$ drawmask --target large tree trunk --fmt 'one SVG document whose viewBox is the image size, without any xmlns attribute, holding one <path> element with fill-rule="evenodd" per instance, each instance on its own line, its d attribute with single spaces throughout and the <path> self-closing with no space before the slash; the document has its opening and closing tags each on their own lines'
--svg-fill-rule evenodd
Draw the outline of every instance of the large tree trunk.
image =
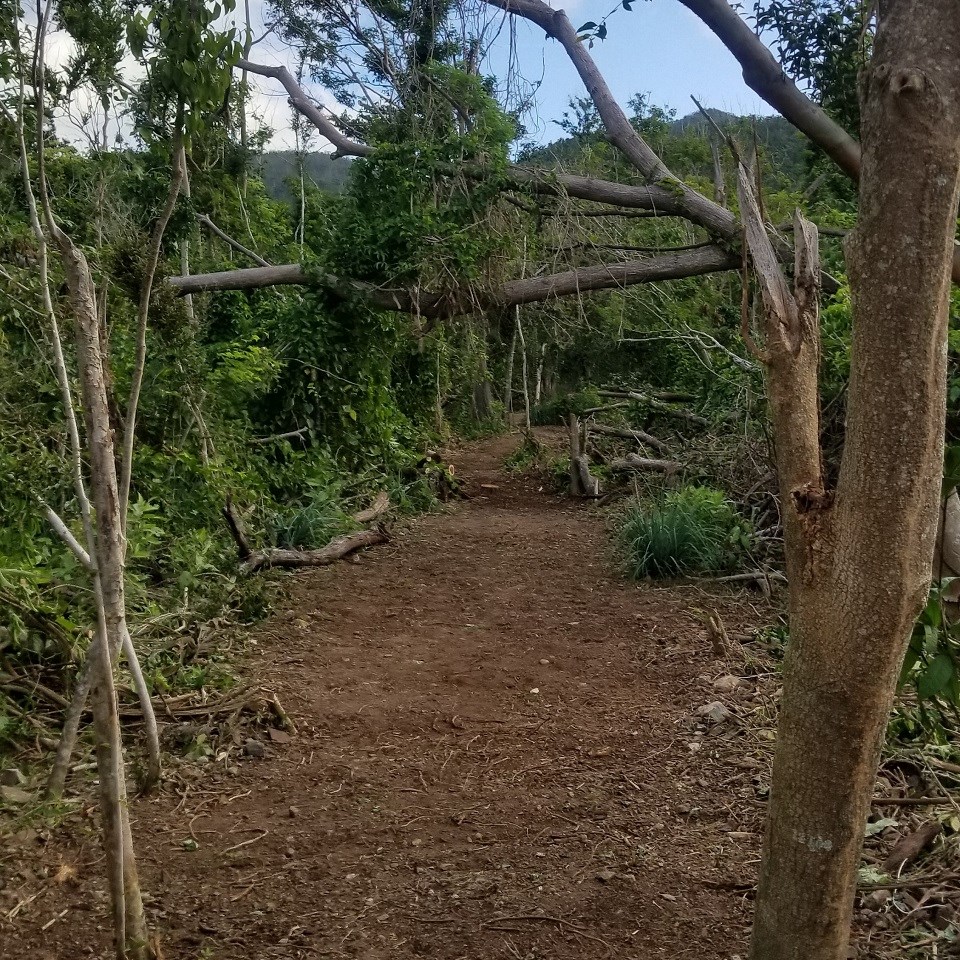
<svg viewBox="0 0 960 960">
<path fill-rule="evenodd" d="M 938 513 L 945 401 L 945 350 L 950 275 L 960 179 L 960 25 L 955 0 L 889 0 L 883 4 L 874 57 L 865 77 L 859 221 L 847 247 L 854 313 L 847 438 L 836 492 L 825 491 L 810 449 L 795 450 L 797 434 L 810 436 L 816 427 L 816 410 L 807 405 L 804 418 L 789 425 L 777 402 L 789 403 L 790 381 L 770 358 L 771 407 L 776 429 L 787 542 L 791 629 L 752 949 L 753 960 L 841 960 L 846 957 L 859 857 L 881 746 L 910 629 L 928 590 Z"/>
</svg>

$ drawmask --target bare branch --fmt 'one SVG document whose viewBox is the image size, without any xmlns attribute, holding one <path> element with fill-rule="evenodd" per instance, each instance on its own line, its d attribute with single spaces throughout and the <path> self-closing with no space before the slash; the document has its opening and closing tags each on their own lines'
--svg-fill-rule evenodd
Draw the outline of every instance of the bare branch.
<svg viewBox="0 0 960 960">
<path fill-rule="evenodd" d="M 147 328 L 153 285 L 159 261 L 163 237 L 175 208 L 186 174 L 186 160 L 183 146 L 178 137 L 173 150 L 173 172 L 166 202 L 152 232 L 138 307 L 136 353 L 130 394 L 125 417 L 125 426 L 120 464 L 119 489 L 119 515 L 122 537 L 126 534 L 127 512 L 131 480 L 138 404 L 145 369 Z"/>
<path fill-rule="evenodd" d="M 473 291 L 455 295 L 422 293 L 418 296 L 406 289 L 387 289 L 326 274 L 310 275 L 298 264 L 230 271 L 185 277 L 169 277 L 166 282 L 180 294 L 219 290 L 255 289 L 277 285 L 311 285 L 324 288 L 343 296 L 357 296 L 377 308 L 410 313 L 428 318 L 441 319 L 475 311 L 484 307 L 507 307 L 593 291 L 625 287 L 648 282 L 679 279 L 736 269 L 740 262 L 738 256 L 715 246 L 708 246 L 619 263 L 584 267 L 556 274 L 512 281 L 491 292 Z"/>
<path fill-rule="evenodd" d="M 293 568 L 307 566 L 324 566 L 329 565 L 363 548 L 387 542 L 390 536 L 380 526 L 370 529 L 348 534 L 333 541 L 323 548 L 315 550 L 300 550 L 272 548 L 251 553 L 240 565 L 244 573 L 253 573 L 263 569 L 280 567 L 285 568 Z"/>
<path fill-rule="evenodd" d="M 675 177 L 658 156 L 639 134 L 617 102 L 583 42 L 579 38 L 569 19 L 562 10 L 555 10 L 541 0 L 483 0 L 488 4 L 521 17 L 541 27 L 547 35 L 560 43 L 578 72 L 601 117 L 610 140 L 652 184 L 668 188 L 675 196 L 674 207 L 688 219 L 705 228 L 711 235 L 732 240 L 738 233 L 735 219 L 732 213 Z"/>
<path fill-rule="evenodd" d="M 261 257 L 255 252 L 234 239 L 213 222 L 209 216 L 204 214 L 197 214 L 197 221 L 204 226 L 214 234 L 225 242 L 232 248 L 255 262 L 261 266 L 268 268 L 272 266 L 269 262 Z"/>
<path fill-rule="evenodd" d="M 96 565 L 87 551 L 81 545 L 74 535 L 55 511 L 47 504 L 41 501 L 42 506 L 46 517 L 54 531 L 66 545 L 85 569 L 92 573 L 96 573 Z"/>
<path fill-rule="evenodd" d="M 373 147 L 353 140 L 343 134 L 330 119 L 326 117 L 317 105 L 307 97 L 304 91 L 291 72 L 284 66 L 270 66 L 254 63 L 246 59 L 241 59 L 236 65 L 240 70 L 279 80 L 287 92 L 292 106 L 309 120 L 336 148 L 336 155 L 368 156 L 373 153 Z"/>
</svg>

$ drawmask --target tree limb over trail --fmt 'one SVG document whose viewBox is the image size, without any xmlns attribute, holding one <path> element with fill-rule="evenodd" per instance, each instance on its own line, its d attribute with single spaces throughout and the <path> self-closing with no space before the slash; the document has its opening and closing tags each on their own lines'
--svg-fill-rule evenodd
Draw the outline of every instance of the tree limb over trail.
<svg viewBox="0 0 960 960">
<path fill-rule="evenodd" d="M 638 260 L 584 267 L 546 276 L 511 281 L 492 291 L 476 289 L 443 294 L 417 293 L 406 289 L 384 288 L 327 274 L 311 274 L 298 264 L 250 268 L 189 276 L 171 276 L 166 283 L 180 295 L 214 291 L 255 289 L 283 284 L 310 286 L 328 290 L 345 298 L 355 297 L 378 309 L 393 310 L 431 319 L 444 319 L 484 309 L 508 307 L 600 290 L 622 288 L 642 283 L 686 278 L 736 269 L 741 265 L 739 256 L 716 245 L 690 250 L 667 252 Z"/>
<path fill-rule="evenodd" d="M 475 180 L 495 175 L 502 178 L 504 190 L 518 189 L 541 195 L 556 195 L 664 216 L 680 217 L 705 230 L 721 247 L 740 248 L 741 226 L 732 212 L 678 179 L 640 135 L 620 107 L 566 15 L 539 0 L 484 0 L 487 4 L 532 21 L 562 44 L 598 109 L 611 141 L 646 179 L 647 184 L 635 185 L 552 171 L 548 173 L 514 165 L 496 174 L 479 165 L 468 164 L 451 171 Z M 598 277 L 576 270 L 555 276 L 564 279 L 548 290 L 538 287 L 529 297 L 519 281 L 477 301 L 473 293 L 436 298 L 412 297 L 410 292 L 368 287 L 334 277 L 315 278 L 312 284 L 363 296 L 380 308 L 416 313 L 425 317 L 442 318 L 468 312 L 486 304 L 509 306 L 616 286 L 674 278 L 629 265 L 624 280 L 598 284 Z M 237 67 L 279 81 L 289 95 L 291 104 L 335 146 L 337 156 L 369 157 L 375 148 L 347 137 L 309 97 L 288 68 L 264 65 L 241 59 Z M 770 53 L 757 41 L 767 58 L 755 72 L 772 89 L 772 70 L 776 68 L 783 90 L 777 95 L 794 106 L 787 118 L 818 142 L 831 136 L 843 147 L 847 165 L 859 147 L 787 79 Z M 205 290 L 248 289 L 275 284 L 297 284 L 308 282 L 296 265 L 286 265 L 272 274 L 248 270 L 235 277 L 213 274 L 170 281 L 182 295 Z M 726 266 L 714 266 L 720 256 L 706 258 L 704 273 L 738 268 L 740 262 L 731 255 Z M 756 55 L 753 45 L 737 32 L 737 47 Z M 706 16 L 713 4 L 690 2 L 691 9 Z M 783 260 L 793 259 L 789 244 L 780 242 L 777 250 Z M 609 276 L 618 276 L 626 264 L 609 264 L 606 269 Z M 749 35 L 749 29 L 731 9 L 731 14 Z M 683 265 L 678 276 L 695 276 Z M 836 284 L 825 278 L 826 289 Z M 717 9 L 728 8 L 724 0 Z"/>
</svg>

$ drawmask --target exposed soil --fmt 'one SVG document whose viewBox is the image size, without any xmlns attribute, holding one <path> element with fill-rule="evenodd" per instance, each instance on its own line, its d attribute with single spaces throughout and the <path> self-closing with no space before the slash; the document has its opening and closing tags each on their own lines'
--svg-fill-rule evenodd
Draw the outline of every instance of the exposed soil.
<svg viewBox="0 0 960 960">
<path fill-rule="evenodd" d="M 263 737 L 264 750 L 243 741 L 205 766 L 180 768 L 156 798 L 133 803 L 134 827 L 148 907 L 165 959 L 300 957 L 566 958 L 615 957 L 708 960 L 744 956 L 766 769 L 752 757 L 761 744 L 742 719 L 754 708 L 752 684 L 720 697 L 711 684 L 729 669 L 713 654 L 704 623 L 717 610 L 731 635 L 746 634 L 770 616 L 751 595 L 631 584 L 616 575 L 601 514 L 505 474 L 500 464 L 517 441 L 509 436 L 474 444 L 452 455 L 471 497 L 449 510 L 420 518 L 357 561 L 289 577 L 287 609 L 253 631 L 247 676 L 276 694 L 298 729 Z M 23 833 L 3 855 L 6 882 L 0 894 L 0 958 L 71 959 L 109 954 L 109 922 L 92 802 L 52 835 Z M 719 697 L 735 711 L 730 720 L 710 727 L 696 710 Z"/>
</svg>

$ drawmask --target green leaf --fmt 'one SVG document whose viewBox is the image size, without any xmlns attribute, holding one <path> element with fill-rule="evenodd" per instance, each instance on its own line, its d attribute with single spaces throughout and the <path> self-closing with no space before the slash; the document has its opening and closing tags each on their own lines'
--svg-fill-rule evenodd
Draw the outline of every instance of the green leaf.
<svg viewBox="0 0 960 960">
<path fill-rule="evenodd" d="M 578 34 L 583 32 L 590 31 L 596 29 L 597 25 L 594 21 L 588 21 L 577 29 Z"/>
<path fill-rule="evenodd" d="M 872 884 L 883 883 L 889 879 L 888 875 L 875 866 L 866 866 L 858 869 L 858 883 L 863 884 Z"/>
<path fill-rule="evenodd" d="M 902 666 L 898 683 L 898 689 L 904 685 L 908 680 L 919 659 L 919 651 L 912 644 L 907 652 L 904 662 Z"/>
<path fill-rule="evenodd" d="M 956 487 L 960 484 L 960 444 L 954 443 L 947 445 L 944 456 L 943 495 L 945 496 Z"/>
<path fill-rule="evenodd" d="M 601 40 L 605 39 L 607 35 L 607 27 L 605 23 L 601 23 L 598 28 L 596 32 L 597 37 Z"/>
<path fill-rule="evenodd" d="M 948 685 L 954 674 L 954 663 L 947 653 L 941 652 L 932 660 L 920 677 L 917 684 L 918 695 L 923 699 L 929 699 L 937 695 Z"/>
<path fill-rule="evenodd" d="M 892 818 L 883 818 L 877 821 L 867 823 L 865 831 L 865 836 L 870 837 L 878 834 L 889 827 L 893 827 L 898 825 L 898 821 Z"/>
</svg>

